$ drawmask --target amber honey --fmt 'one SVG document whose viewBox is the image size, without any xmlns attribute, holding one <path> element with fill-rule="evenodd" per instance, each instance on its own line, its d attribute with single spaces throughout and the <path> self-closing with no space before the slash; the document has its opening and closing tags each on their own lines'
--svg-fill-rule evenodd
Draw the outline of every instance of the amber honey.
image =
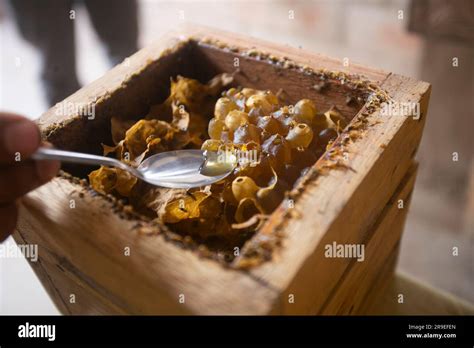
<svg viewBox="0 0 474 348">
<path fill-rule="evenodd" d="M 149 113 L 134 123 L 112 117 L 112 136 L 115 144 L 103 146 L 105 155 L 114 156 L 132 166 L 137 166 L 147 157 L 163 151 L 190 148 L 202 148 L 208 156 L 201 170 L 202 174 L 212 176 L 232 171 L 228 177 L 208 187 L 185 191 L 153 187 L 138 180 L 120 169 L 103 167 L 90 173 L 89 180 L 94 190 L 126 199 L 139 212 L 168 225 L 173 231 L 220 250 L 231 250 L 236 246 L 241 246 L 260 226 L 265 216 L 271 214 L 282 201 L 284 196 L 307 171 L 346 125 L 347 121 L 335 108 L 321 111 L 311 99 L 303 99 L 292 105 L 287 105 L 272 91 L 238 87 L 226 87 L 232 80 L 228 75 L 224 74 L 216 77 L 206 84 L 202 84 L 196 80 L 180 77 L 172 81 L 170 94 L 162 104 L 151 106 Z"/>
</svg>

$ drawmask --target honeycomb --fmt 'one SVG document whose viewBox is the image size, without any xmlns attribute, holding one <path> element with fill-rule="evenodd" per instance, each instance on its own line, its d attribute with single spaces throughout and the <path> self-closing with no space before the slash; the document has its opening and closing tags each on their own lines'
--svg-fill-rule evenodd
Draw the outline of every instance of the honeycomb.
<svg viewBox="0 0 474 348">
<path fill-rule="evenodd" d="M 163 103 L 150 106 L 149 112 L 138 120 L 125 120 L 118 117 L 111 117 L 112 146 L 103 144 L 104 155 L 115 157 L 136 168 L 145 158 L 160 152 L 181 149 L 198 148 L 223 154 L 233 154 L 238 160 L 238 165 L 228 177 L 207 187 L 185 190 L 155 187 L 138 180 L 127 172 L 117 168 L 102 167 L 89 173 L 89 183 L 97 191 L 124 199 L 138 212 L 167 225 L 173 231 L 215 248 L 228 250 L 241 245 L 255 232 L 282 201 L 286 194 L 320 157 L 329 145 L 347 125 L 347 121 L 334 106 L 329 110 L 319 110 L 317 105 L 310 99 L 302 99 L 293 105 L 287 105 L 273 91 L 229 86 L 232 82 L 232 75 L 221 74 L 204 85 L 196 80 L 179 76 L 171 82 L 170 94 Z"/>
</svg>

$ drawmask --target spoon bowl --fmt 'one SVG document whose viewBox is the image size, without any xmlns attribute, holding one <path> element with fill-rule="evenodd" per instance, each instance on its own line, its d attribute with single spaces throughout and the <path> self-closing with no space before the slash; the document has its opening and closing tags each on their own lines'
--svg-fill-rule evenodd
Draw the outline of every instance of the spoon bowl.
<svg viewBox="0 0 474 348">
<path fill-rule="evenodd" d="M 71 163 L 112 166 L 129 172 L 140 179 L 150 184 L 157 186 L 171 188 L 180 188 L 189 189 L 189 188 L 206 186 L 221 180 L 228 176 L 232 172 L 236 165 L 235 161 L 229 162 L 220 162 L 216 153 L 210 153 L 200 150 L 178 150 L 165 152 L 154 155 L 146 159 L 136 168 L 130 166 L 125 163 L 113 158 L 82 153 L 61 150 L 43 147 L 38 149 L 36 153 L 31 157 L 36 160 L 58 160 Z"/>
<path fill-rule="evenodd" d="M 149 157 L 142 162 L 137 169 L 140 173 L 144 181 L 157 186 L 172 188 L 189 188 L 206 186 L 221 180 L 228 176 L 232 171 L 234 167 L 228 166 L 224 167 L 220 172 L 214 172 L 215 175 L 209 175 L 210 171 L 206 169 L 215 163 L 214 161 L 209 161 L 209 158 L 205 151 L 199 150 L 177 150 L 157 154 Z"/>
</svg>

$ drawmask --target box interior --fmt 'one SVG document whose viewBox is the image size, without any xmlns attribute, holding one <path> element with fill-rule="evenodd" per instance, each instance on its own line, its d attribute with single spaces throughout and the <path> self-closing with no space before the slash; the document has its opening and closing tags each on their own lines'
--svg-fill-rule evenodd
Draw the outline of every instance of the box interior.
<svg viewBox="0 0 474 348">
<path fill-rule="evenodd" d="M 119 89 L 111 93 L 110 97 L 97 104 L 95 110 L 95 117 L 92 121 L 84 117 L 77 117 L 63 127 L 59 127 L 46 135 L 47 139 L 57 147 L 62 149 L 92 153 L 102 154 L 102 144 L 112 144 L 110 124 L 110 118 L 114 116 L 126 119 L 139 119 L 144 117 L 151 105 L 163 102 L 169 93 L 170 78 L 179 75 L 196 79 L 204 83 L 219 73 L 234 73 L 234 85 L 259 89 L 268 89 L 275 93 L 281 90 L 286 104 L 293 104 L 304 98 L 312 99 L 320 111 L 326 111 L 335 105 L 349 122 L 366 103 L 353 98 L 354 89 L 336 79 L 324 80 L 324 89 L 318 88 L 322 81 L 320 75 L 307 74 L 301 69 L 288 69 L 276 64 L 240 53 L 191 40 L 186 44 L 146 66 L 142 71 L 134 75 Z M 64 165 L 63 169 L 76 177 L 85 178 L 90 171 L 97 168 L 84 166 Z M 238 57 L 238 67 L 234 66 Z"/>
</svg>

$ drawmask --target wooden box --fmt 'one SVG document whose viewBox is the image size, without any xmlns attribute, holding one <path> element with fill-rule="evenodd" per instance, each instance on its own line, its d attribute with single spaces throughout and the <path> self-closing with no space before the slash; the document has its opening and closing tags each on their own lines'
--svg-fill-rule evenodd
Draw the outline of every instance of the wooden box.
<svg viewBox="0 0 474 348">
<path fill-rule="evenodd" d="M 143 49 L 110 71 L 103 77 L 78 91 L 63 102 L 95 108 L 94 118 L 90 119 L 73 110 L 60 113 L 53 107 L 38 120 L 45 138 L 59 148 L 100 154 L 100 143 L 110 138 L 110 116 L 134 117 L 145 113 L 150 105 L 163 99 L 168 92 L 170 77 L 179 74 L 205 81 L 220 72 L 234 73 L 236 82 L 242 86 L 284 91 L 290 102 L 309 97 L 324 110 L 335 104 L 351 122 L 332 147 L 314 166 L 305 179 L 277 209 L 262 228 L 242 249 L 242 253 L 249 252 L 256 243 L 277 238 L 279 244 L 268 261 L 249 267 L 233 267 L 198 255 L 196 251 L 181 247 L 160 228 L 147 221 L 140 221 L 120 210 L 113 199 L 96 194 L 76 180 L 60 176 L 27 196 L 21 203 L 21 214 L 15 238 L 18 243 L 39 244 L 39 261 L 31 265 L 61 312 L 67 314 L 344 314 L 357 313 L 375 280 L 382 271 L 392 270 L 416 174 L 416 165 L 413 159 L 419 144 L 426 115 L 430 89 L 429 84 L 394 74 L 295 49 L 243 36 L 192 26 L 170 34 L 153 45 Z M 364 259 L 325 257 L 326 246 L 335 243 L 364 245 Z M 380 102 L 417 104 L 420 118 L 384 114 Z M 73 175 L 85 177 L 85 168 L 65 167 Z"/>
</svg>

